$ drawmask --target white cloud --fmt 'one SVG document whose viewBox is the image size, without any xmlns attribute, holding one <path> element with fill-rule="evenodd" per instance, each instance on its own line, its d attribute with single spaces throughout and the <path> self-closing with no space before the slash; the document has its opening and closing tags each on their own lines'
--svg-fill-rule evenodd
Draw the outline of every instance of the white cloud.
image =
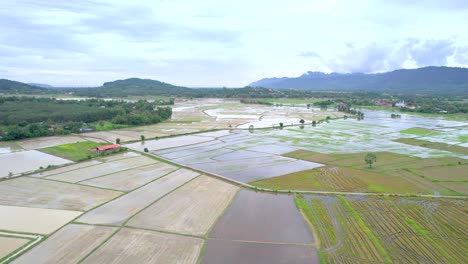
<svg viewBox="0 0 468 264">
<path fill-rule="evenodd" d="M 298 75 L 309 70 L 334 71 L 384 71 L 412 65 L 422 66 L 430 64 L 468 66 L 464 47 L 468 46 L 468 36 L 459 35 L 468 15 L 465 1 L 413 1 L 408 6 L 405 1 L 361 0 L 354 1 L 336 0 L 282 0 L 238 1 L 192 0 L 80 1 L 17 0 L 0 2 L 0 77 L 30 82 L 50 83 L 56 85 L 97 85 L 116 78 L 139 77 L 153 78 L 180 85 L 197 86 L 241 86 L 261 77 L 288 75 Z"/>
</svg>

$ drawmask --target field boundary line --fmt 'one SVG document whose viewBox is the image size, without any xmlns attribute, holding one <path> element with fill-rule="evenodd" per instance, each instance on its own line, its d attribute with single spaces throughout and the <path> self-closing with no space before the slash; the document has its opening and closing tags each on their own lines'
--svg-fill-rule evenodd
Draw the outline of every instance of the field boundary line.
<svg viewBox="0 0 468 264">
<path fill-rule="evenodd" d="M 239 186 L 244 187 L 256 191 L 273 193 L 302 194 L 310 194 L 333 195 L 346 195 L 369 196 L 384 196 L 407 197 L 436 198 L 463 199 L 468 199 L 468 196 L 457 196 L 441 195 L 419 194 L 386 193 L 362 192 L 350 192 L 328 191 L 317 191 L 295 190 L 280 190 L 264 188 L 258 187 L 232 179 L 220 175 L 215 173 L 206 171 L 201 169 L 194 168 L 188 165 L 178 164 L 182 167 L 201 173 L 205 174 L 209 176 L 215 177 Z M 161 160 L 170 164 L 174 162 L 162 157 L 155 154 L 150 154 L 155 156 Z"/>
<path fill-rule="evenodd" d="M 19 233 L 13 233 L 0 231 L 0 235 L 4 235 L 10 237 L 20 238 L 24 238 L 30 240 L 30 242 L 25 245 L 18 250 L 13 251 L 13 253 L 9 255 L 8 254 L 4 260 L 0 262 L 0 264 L 10 263 L 9 262 L 30 249 L 30 248 L 34 246 L 43 240 L 44 236 L 42 235 L 30 235 Z"/>
</svg>

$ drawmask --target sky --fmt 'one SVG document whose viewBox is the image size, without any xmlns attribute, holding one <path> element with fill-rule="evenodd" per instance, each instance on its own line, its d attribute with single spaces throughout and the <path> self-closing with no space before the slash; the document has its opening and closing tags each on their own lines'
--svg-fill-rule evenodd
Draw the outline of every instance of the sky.
<svg viewBox="0 0 468 264">
<path fill-rule="evenodd" d="M 113 0 L 109 1 L 87 0 L 76 1 L 48 0 L 0 0 L 0 77 L 25 82 L 43 83 L 58 86 L 100 86 L 103 82 L 133 77 L 148 78 L 189 87 L 241 87 L 262 78 L 287 76 L 294 77 L 308 71 L 351 73 L 356 72 L 370 73 L 428 66 L 445 66 L 468 67 L 468 0 L 458 0 L 241 0 L 232 1 L 214 0 Z"/>
</svg>

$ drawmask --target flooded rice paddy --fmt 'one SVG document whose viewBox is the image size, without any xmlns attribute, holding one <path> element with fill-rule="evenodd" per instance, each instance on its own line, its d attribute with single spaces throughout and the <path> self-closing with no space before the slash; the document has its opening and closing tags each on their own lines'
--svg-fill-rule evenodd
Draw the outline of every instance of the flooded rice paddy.
<svg viewBox="0 0 468 264">
<path fill-rule="evenodd" d="M 8 176 L 11 174 L 15 175 L 19 174 L 33 171 L 38 170 L 42 167 L 44 168 L 50 165 L 61 165 L 73 162 L 71 161 L 51 155 L 34 150 L 29 151 L 22 151 L 0 154 L 0 178 Z"/>
<path fill-rule="evenodd" d="M 311 246 L 288 244 L 259 243 L 255 242 L 228 241 L 221 240 L 209 240 L 207 243 L 207 247 L 201 263 L 204 264 L 216 264 L 220 263 L 227 264 L 249 263 L 264 264 L 279 263 L 298 264 L 318 264 L 319 261 L 314 250 Z"/>
<path fill-rule="evenodd" d="M 242 189 L 234 199 L 232 203 L 225 213 L 216 224 L 209 235 L 210 238 L 218 239 L 269 242 L 286 243 L 309 244 L 313 244 L 313 238 L 312 234 L 303 218 L 296 208 L 292 195 L 281 195 L 257 192 Z"/>
</svg>

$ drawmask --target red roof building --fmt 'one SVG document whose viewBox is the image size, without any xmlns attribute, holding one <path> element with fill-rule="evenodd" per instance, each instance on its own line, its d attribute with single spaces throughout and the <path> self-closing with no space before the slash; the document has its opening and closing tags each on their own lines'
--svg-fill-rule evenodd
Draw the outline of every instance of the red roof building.
<svg viewBox="0 0 468 264">
<path fill-rule="evenodd" d="M 105 145 L 97 147 L 96 150 L 98 152 L 106 151 L 110 151 L 119 150 L 120 149 L 120 145 L 118 144 L 111 144 L 109 145 Z"/>
</svg>

